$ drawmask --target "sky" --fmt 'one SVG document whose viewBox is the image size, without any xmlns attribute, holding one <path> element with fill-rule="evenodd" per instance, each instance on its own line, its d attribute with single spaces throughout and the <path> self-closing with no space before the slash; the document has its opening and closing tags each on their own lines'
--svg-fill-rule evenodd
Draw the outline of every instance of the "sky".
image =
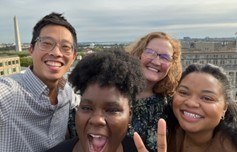
<svg viewBox="0 0 237 152">
<path fill-rule="evenodd" d="M 0 0 L 0 43 L 15 43 L 14 32 L 14 24 L 13 19 L 15 15 L 18 21 L 21 40 L 24 43 L 29 43 L 32 37 L 32 30 L 35 24 L 44 16 L 52 12 L 62 13 L 65 17 L 76 29 L 78 37 L 78 42 L 124 42 L 137 40 L 141 37 L 150 32 L 157 31 L 163 31 L 175 38 L 180 39 L 187 36 L 192 38 L 219 37 L 236 37 L 235 33 L 237 32 L 237 0 Z"/>
</svg>

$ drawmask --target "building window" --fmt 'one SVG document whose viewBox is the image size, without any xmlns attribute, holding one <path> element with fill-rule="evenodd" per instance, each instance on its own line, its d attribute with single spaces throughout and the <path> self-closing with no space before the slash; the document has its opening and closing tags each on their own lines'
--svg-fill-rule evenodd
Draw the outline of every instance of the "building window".
<svg viewBox="0 0 237 152">
<path fill-rule="evenodd" d="M 3 65 L 2 61 L 0 64 L 0 67 L 4 66 Z"/>
<path fill-rule="evenodd" d="M 12 71 L 15 72 L 16 72 L 16 68 L 13 68 Z"/>
<path fill-rule="evenodd" d="M 0 71 L 0 75 L 4 75 L 4 72 L 2 71 Z"/>
</svg>

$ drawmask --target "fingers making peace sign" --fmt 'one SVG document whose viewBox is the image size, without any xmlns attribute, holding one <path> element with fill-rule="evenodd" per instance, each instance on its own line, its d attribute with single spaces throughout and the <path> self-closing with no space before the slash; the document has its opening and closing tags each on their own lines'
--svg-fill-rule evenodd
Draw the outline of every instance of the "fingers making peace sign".
<svg viewBox="0 0 237 152">
<path fill-rule="evenodd" d="M 167 148 L 166 131 L 166 123 L 164 119 L 159 119 L 158 123 L 156 124 L 158 125 L 157 130 L 157 152 L 167 152 Z M 137 132 L 135 132 L 133 138 L 138 151 L 139 152 L 148 152 L 148 151 L 145 146 L 141 138 Z"/>
</svg>

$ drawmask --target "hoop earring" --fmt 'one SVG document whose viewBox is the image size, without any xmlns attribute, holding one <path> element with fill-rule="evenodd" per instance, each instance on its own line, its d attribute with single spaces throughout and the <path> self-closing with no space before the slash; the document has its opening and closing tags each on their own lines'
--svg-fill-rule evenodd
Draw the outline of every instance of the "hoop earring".
<svg viewBox="0 0 237 152">
<path fill-rule="evenodd" d="M 222 117 L 221 115 L 221 120 L 224 120 L 225 119 L 225 115 L 223 115 Z"/>
</svg>

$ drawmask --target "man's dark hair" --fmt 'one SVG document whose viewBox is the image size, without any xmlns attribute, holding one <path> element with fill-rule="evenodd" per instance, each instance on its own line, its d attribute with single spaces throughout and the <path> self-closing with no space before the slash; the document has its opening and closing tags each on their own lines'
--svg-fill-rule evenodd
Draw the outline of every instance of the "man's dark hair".
<svg viewBox="0 0 237 152">
<path fill-rule="evenodd" d="M 74 28 L 62 15 L 62 14 L 57 13 L 53 12 L 51 14 L 44 16 L 41 20 L 40 19 L 34 27 L 33 30 L 31 44 L 34 48 L 36 42 L 36 38 L 40 35 L 40 32 L 42 28 L 48 25 L 58 25 L 62 26 L 66 28 L 71 32 L 74 42 L 74 47 L 76 51 L 77 45 L 77 37 L 76 32 Z"/>
</svg>

